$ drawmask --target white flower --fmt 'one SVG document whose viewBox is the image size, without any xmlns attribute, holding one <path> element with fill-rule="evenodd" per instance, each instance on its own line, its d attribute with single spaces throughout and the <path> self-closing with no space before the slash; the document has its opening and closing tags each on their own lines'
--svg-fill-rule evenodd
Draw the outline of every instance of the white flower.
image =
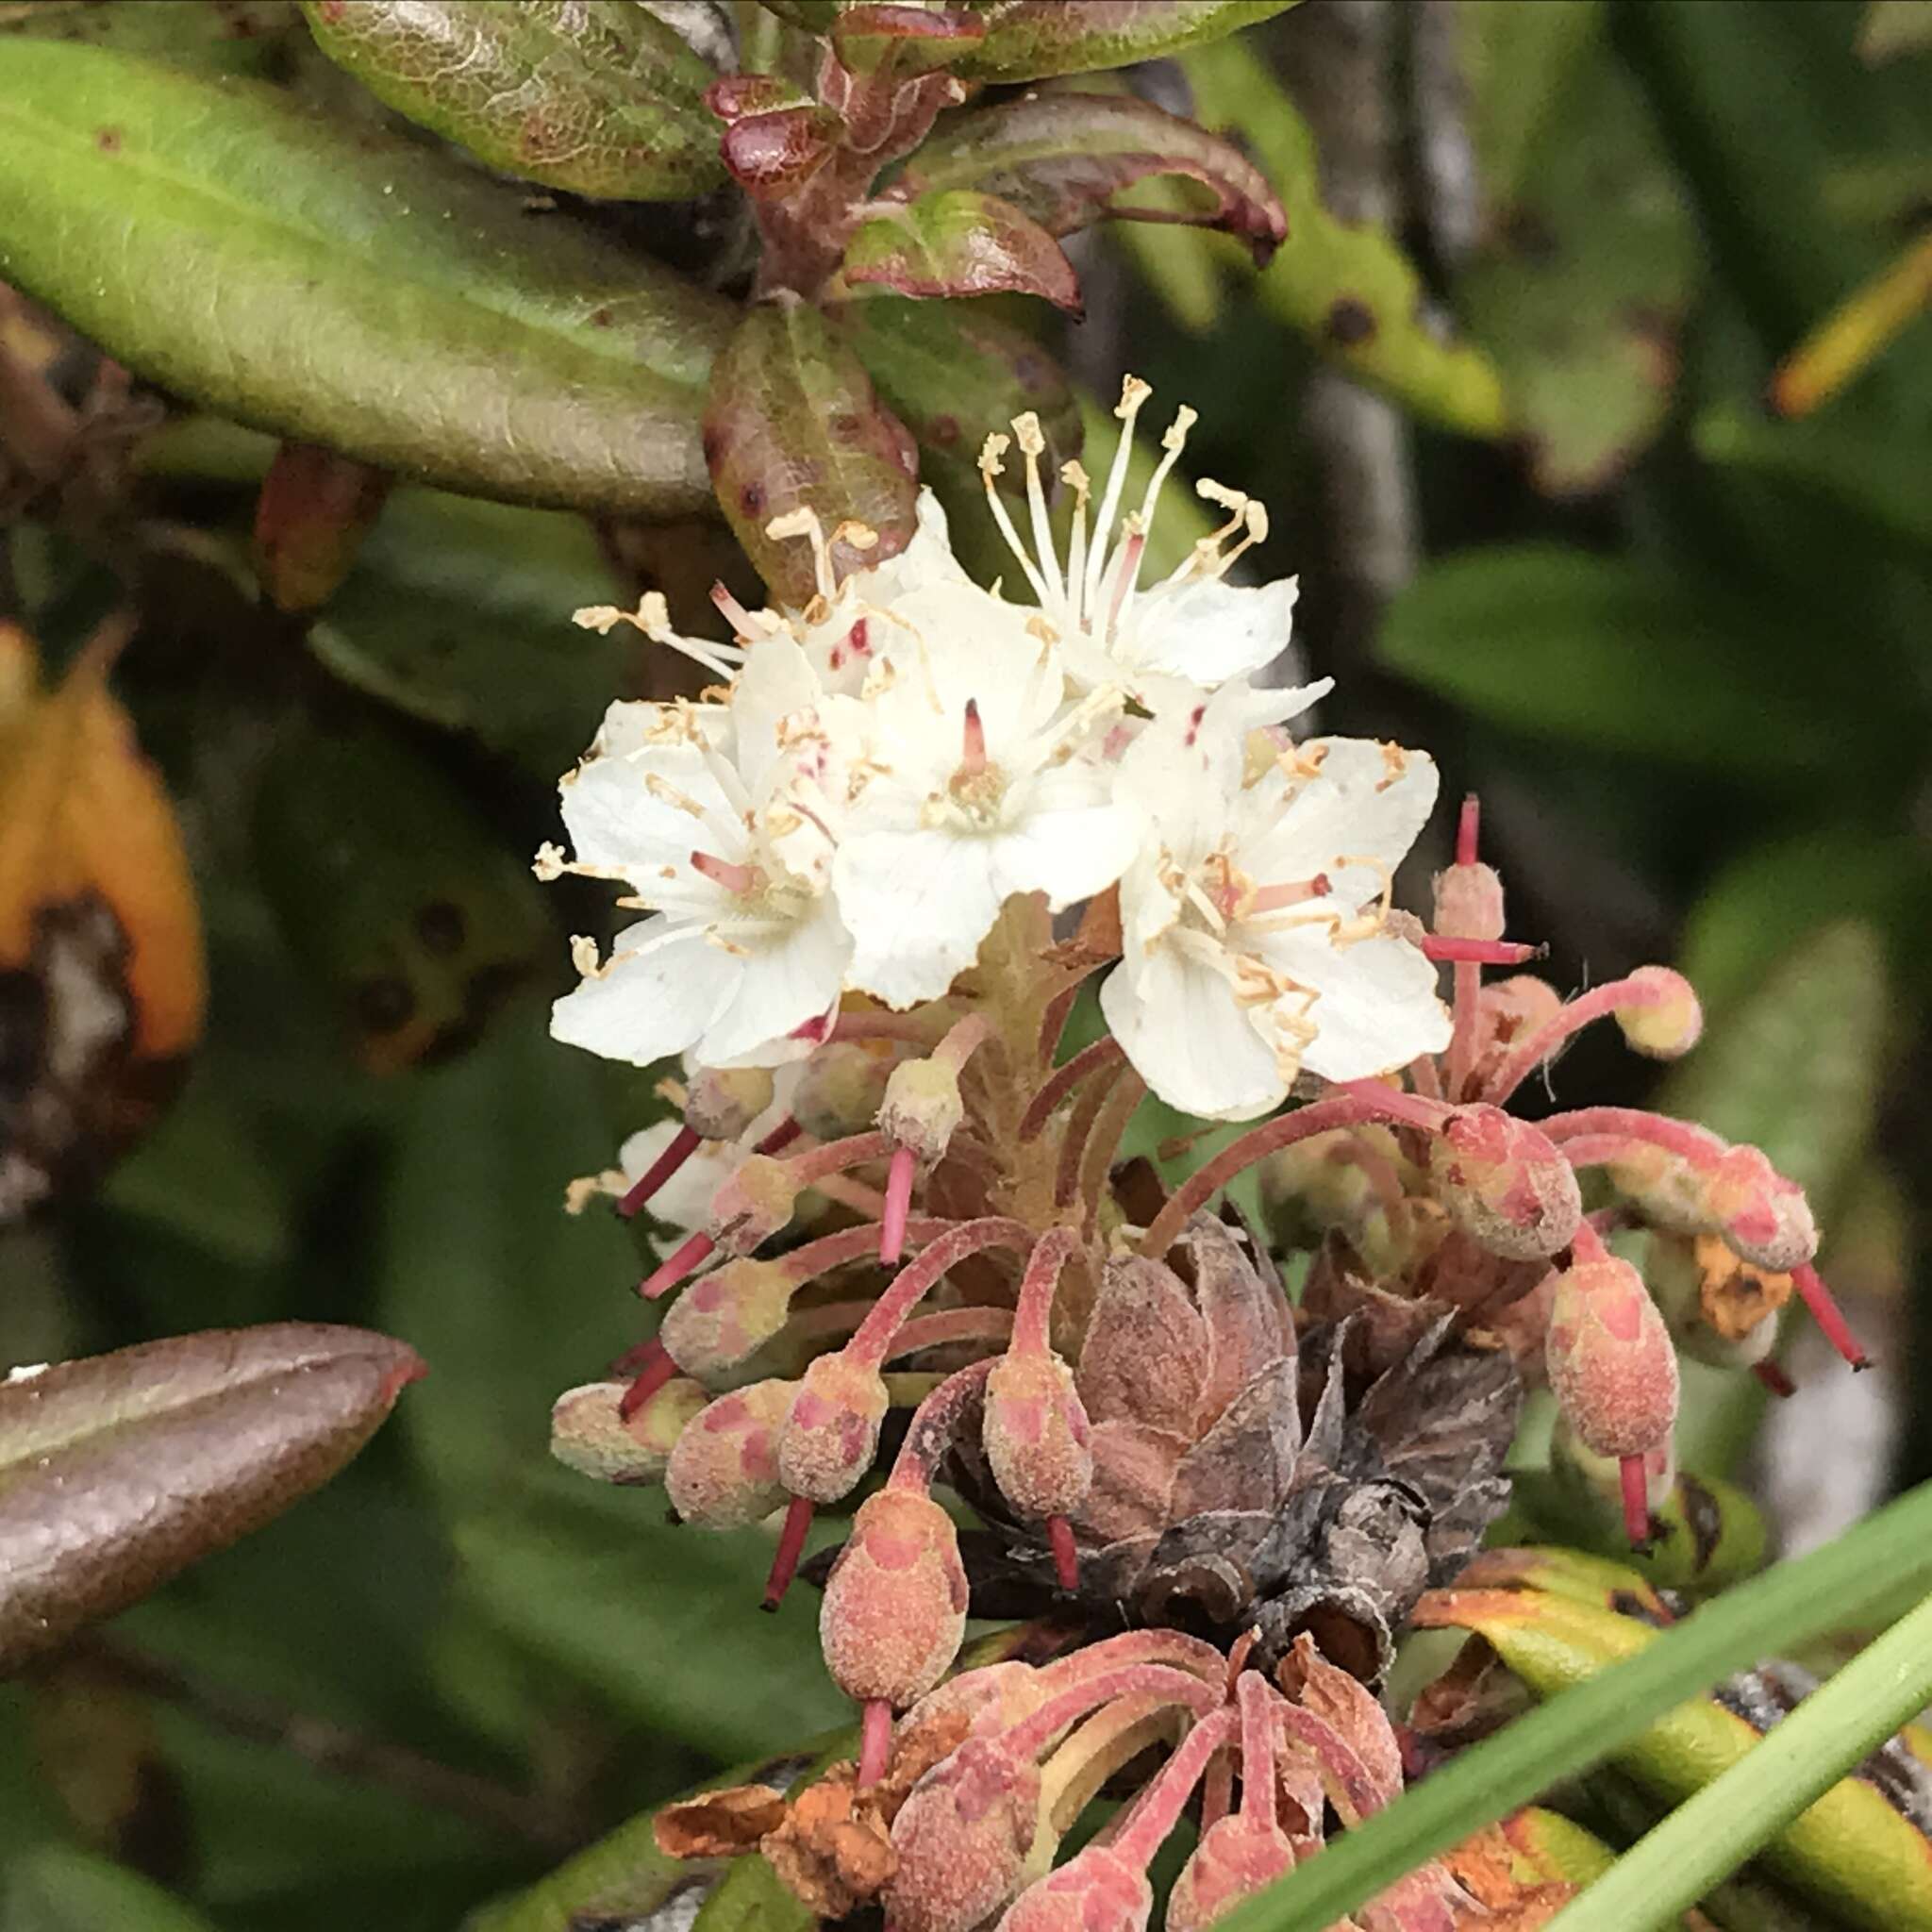
<svg viewBox="0 0 1932 1932">
<path fill-rule="evenodd" d="M 1133 813 L 1114 797 L 1113 774 L 1092 749 L 1095 733 L 1119 708 L 1112 692 L 1070 705 L 1058 653 L 1042 636 L 1039 614 L 972 592 L 981 603 L 971 624 L 958 624 L 959 591 L 939 584 L 900 597 L 892 610 L 900 637 L 874 670 L 864 697 L 868 750 L 841 828 L 832 878 L 840 908 L 857 943 L 849 982 L 900 1008 L 941 995 L 974 957 L 1009 894 L 1042 891 L 1057 910 L 1112 884 L 1131 858 L 1138 830 Z"/>
<path fill-rule="evenodd" d="M 1196 484 L 1197 492 L 1227 512 L 1222 527 L 1198 542 L 1185 561 L 1156 586 L 1138 588 L 1147 537 L 1163 484 L 1180 454 L 1196 412 L 1183 407 L 1162 438 L 1163 455 L 1137 509 L 1121 516 L 1135 419 L 1152 390 L 1130 375 L 1114 414 L 1124 424 L 1091 532 L 1088 522 L 1091 482 L 1079 463 L 1067 463 L 1059 475 L 1076 492 L 1072 533 L 1064 561 L 1051 534 L 1039 459 L 1045 444 L 1037 417 L 1027 412 L 1013 423 L 1024 462 L 1033 547 L 1028 554 L 995 487 L 1009 439 L 990 437 L 980 462 L 991 508 L 1055 632 L 1070 675 L 1080 689 L 1122 688 L 1151 708 L 1172 706 L 1263 669 L 1287 647 L 1298 586 L 1291 577 L 1255 588 L 1229 585 L 1224 574 L 1249 547 L 1266 538 L 1269 521 L 1262 504 L 1206 478 Z M 1305 709 L 1331 687 L 1327 679 L 1299 691 L 1293 710 Z"/>
<path fill-rule="evenodd" d="M 1426 756 L 1367 741 L 1331 738 L 1285 751 L 1247 734 L 1256 694 L 1232 687 L 1209 705 L 1150 725 L 1122 760 L 1118 783 L 1147 813 L 1150 837 L 1120 884 L 1124 958 L 1101 989 L 1101 1006 L 1113 1034 L 1154 1091 L 1178 1108 L 1208 1119 L 1250 1119 L 1279 1105 L 1300 1069 L 1342 1081 L 1384 1073 L 1448 1044 L 1450 1018 L 1436 991 L 1437 970 L 1410 941 L 1384 931 L 1391 875 L 1432 809 L 1439 777 Z"/>
<path fill-rule="evenodd" d="M 548 848 L 538 858 L 540 876 L 569 870 L 624 882 L 652 916 L 619 932 L 609 959 L 599 962 L 588 941 L 575 946 L 585 981 L 553 1008 L 553 1035 L 608 1057 L 646 1064 L 691 1047 L 709 1066 L 773 1064 L 808 1052 L 810 1041 L 791 1037 L 833 1009 L 841 991 L 852 946 L 828 891 L 832 841 L 818 811 L 832 760 L 814 708 L 818 684 L 791 639 L 768 638 L 755 646 L 726 705 L 613 704 L 588 758 L 559 787 L 574 861 Z M 660 599 L 646 598 L 637 621 L 653 635 L 671 641 Z"/>
</svg>

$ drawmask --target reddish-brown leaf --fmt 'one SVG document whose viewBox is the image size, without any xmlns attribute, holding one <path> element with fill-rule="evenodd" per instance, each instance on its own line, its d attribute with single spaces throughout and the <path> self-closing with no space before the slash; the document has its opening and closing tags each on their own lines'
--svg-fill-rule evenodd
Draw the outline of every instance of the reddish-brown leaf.
<svg viewBox="0 0 1932 1932">
<path fill-rule="evenodd" d="M 1008 201 L 993 195 L 958 189 L 929 193 L 861 225 L 848 242 L 841 266 L 846 283 L 877 285 L 912 297 L 973 296 L 1007 291 L 1039 295 L 1077 316 L 1083 304 L 1073 266 L 1052 235 Z"/>
<path fill-rule="evenodd" d="M 387 1416 L 402 1388 L 426 1372 L 420 1358 L 401 1341 L 345 1325 L 285 1323 L 173 1338 L 72 1362 L 15 1372 L 0 1388 L 0 1672 L 56 1646 L 80 1624 L 124 1608 L 200 1558 L 264 1524 L 338 1473 Z"/>
</svg>

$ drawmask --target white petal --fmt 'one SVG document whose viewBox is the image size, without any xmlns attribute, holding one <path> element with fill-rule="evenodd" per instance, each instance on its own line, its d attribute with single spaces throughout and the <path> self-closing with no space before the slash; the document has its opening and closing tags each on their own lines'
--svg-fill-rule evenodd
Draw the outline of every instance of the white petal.
<svg viewBox="0 0 1932 1932">
<path fill-rule="evenodd" d="M 1261 671 L 1288 645 L 1298 591 L 1295 578 L 1285 578 L 1258 587 L 1231 585 L 1221 579 L 1205 577 L 1150 591 L 1136 597 L 1130 611 L 1131 631 L 1119 654 L 1131 663 L 1210 688 L 1230 678 Z"/>
<path fill-rule="evenodd" d="M 1238 735 L 1223 731 L 1204 731 L 1208 700 L 1199 697 L 1183 709 L 1162 711 L 1142 730 L 1122 757 L 1117 769 L 1116 796 L 1138 810 L 1174 862 L 1190 870 L 1218 845 L 1226 831 L 1242 774 L 1244 754 Z"/>
<path fill-rule="evenodd" d="M 1244 796 L 1243 807 L 1251 827 L 1241 840 L 1238 858 L 1243 869 L 1264 883 L 1284 883 L 1326 872 L 1335 899 L 1354 909 L 1381 894 L 1387 876 L 1406 855 L 1434 808 L 1439 785 L 1438 770 L 1428 755 L 1366 740 L 1338 738 L 1307 741 L 1301 751 L 1322 758 L 1319 775 L 1303 782 L 1282 807 L 1283 781 L 1272 774 Z M 1344 859 L 1373 859 L 1379 864 L 1345 864 Z"/>
<path fill-rule="evenodd" d="M 602 977 L 590 977 L 553 1006 L 551 1033 L 558 1040 L 612 1058 L 646 1066 L 694 1045 L 733 999 L 740 971 L 737 960 L 707 942 L 699 929 L 678 930 L 661 914 L 623 930 L 613 945 L 613 962 Z"/>
<path fill-rule="evenodd" d="M 854 588 L 866 603 L 890 604 L 906 595 L 933 585 L 957 585 L 970 581 L 952 552 L 946 513 L 930 487 L 922 487 L 917 497 L 915 533 L 902 551 L 857 577 Z"/>
<path fill-rule="evenodd" d="M 755 944 L 735 962 L 740 969 L 736 991 L 728 1006 L 706 1032 L 697 1050 L 703 1064 L 715 1067 L 775 1064 L 808 1054 L 813 1042 L 791 1039 L 799 1027 L 824 1015 L 838 1001 L 853 945 L 828 894 L 816 902 L 808 915 L 791 924 L 779 938 Z"/>
<path fill-rule="evenodd" d="M 774 636 L 755 642 L 733 687 L 730 709 L 736 732 L 736 762 L 753 801 L 762 803 L 769 795 L 780 758 L 780 728 L 791 716 L 813 709 L 822 694 L 819 682 L 798 643 L 788 636 Z"/>
<path fill-rule="evenodd" d="M 659 743 L 619 756 L 594 758 L 558 782 L 561 814 L 578 863 L 620 874 L 641 892 L 649 893 L 664 867 L 686 868 L 692 850 L 705 849 L 729 860 L 740 857 L 746 840 L 739 816 L 718 785 L 702 753 L 690 744 Z"/>
<path fill-rule="evenodd" d="M 1013 795 L 1008 824 L 995 840 L 991 862 L 1001 899 L 1014 892 L 1045 891 L 1056 911 L 1102 891 L 1118 880 L 1139 849 L 1141 825 L 1138 815 L 1113 798 L 1113 774 L 1100 767 L 1071 761 L 1041 774 Z"/>
<path fill-rule="evenodd" d="M 974 960 L 1003 903 L 991 867 L 991 838 L 956 835 L 936 829 L 867 833 L 842 844 L 834 861 L 834 885 L 841 911 L 856 943 L 848 982 L 902 1008 L 944 993 L 955 976 Z"/>
<path fill-rule="evenodd" d="M 1138 1073 L 1159 1098 L 1186 1112 L 1207 1119 L 1243 1120 L 1260 1115 L 1279 1104 L 1288 1092 L 1273 1054 L 1237 1001 L 1227 978 L 1171 945 L 1159 945 L 1133 964 L 1115 968 L 1101 988 L 1100 1004 L 1110 1029 Z"/>
<path fill-rule="evenodd" d="M 1438 969 L 1410 942 L 1387 935 L 1339 947 L 1328 944 L 1322 928 L 1310 925 L 1270 936 L 1256 945 L 1270 965 L 1321 994 L 1306 1017 L 1319 1031 L 1303 1054 L 1304 1067 L 1333 1081 L 1364 1078 L 1401 1068 L 1421 1055 L 1441 1052 L 1448 1044 L 1452 1028 L 1450 1012 L 1438 994 Z"/>
</svg>

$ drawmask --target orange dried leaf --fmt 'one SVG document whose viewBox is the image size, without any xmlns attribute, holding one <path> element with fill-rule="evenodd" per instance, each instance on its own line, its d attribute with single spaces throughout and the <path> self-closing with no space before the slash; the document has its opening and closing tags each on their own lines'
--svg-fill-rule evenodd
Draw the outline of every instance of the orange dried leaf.
<svg viewBox="0 0 1932 1932">
<path fill-rule="evenodd" d="M 772 1786 L 754 1784 L 707 1793 L 696 1799 L 664 1807 L 653 1822 L 658 1849 L 668 1857 L 680 1859 L 734 1856 L 756 1848 L 761 1839 L 783 1824 L 788 1806 L 783 1792 Z"/>
</svg>

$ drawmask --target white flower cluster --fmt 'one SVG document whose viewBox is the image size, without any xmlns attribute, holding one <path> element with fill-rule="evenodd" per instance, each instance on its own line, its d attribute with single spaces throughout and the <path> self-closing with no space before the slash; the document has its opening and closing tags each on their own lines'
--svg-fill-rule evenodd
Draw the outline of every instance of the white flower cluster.
<svg viewBox="0 0 1932 1932">
<path fill-rule="evenodd" d="M 1037 418 L 1016 420 L 1033 540 L 1024 543 L 994 486 L 1009 440 L 992 438 L 981 460 L 991 504 L 1037 603 L 1017 605 L 970 580 L 952 554 L 940 505 L 922 491 L 916 535 L 899 556 L 835 581 L 826 539 L 808 511 L 772 526 L 813 542 L 819 591 L 804 612 L 747 611 L 719 592 L 739 634 L 729 646 L 678 637 L 655 592 L 632 615 L 603 608 L 577 616 L 597 628 L 625 620 L 699 660 L 724 682 L 698 702 L 612 704 L 587 757 L 559 788 L 574 857 L 544 847 L 539 875 L 574 872 L 620 883 L 644 918 L 622 930 L 608 958 L 575 941 L 583 983 L 556 1006 L 552 1031 L 562 1041 L 641 1065 L 688 1051 L 708 1067 L 772 1066 L 811 1052 L 849 991 L 904 1008 L 946 993 L 1013 893 L 1043 893 L 1057 911 L 1118 885 L 1124 952 L 1100 993 L 1110 1029 L 1155 1093 L 1194 1115 L 1247 1119 L 1279 1104 L 1299 1069 L 1343 1080 L 1385 1072 L 1446 1044 L 1450 1027 L 1428 959 L 1387 924 L 1389 879 L 1434 805 L 1438 774 L 1427 757 L 1360 740 L 1291 741 L 1281 727 L 1329 688 L 1257 689 L 1250 681 L 1287 643 L 1296 585 L 1231 586 L 1226 567 L 1267 530 L 1262 506 L 1208 481 L 1197 486 L 1227 520 L 1162 582 L 1139 585 L 1149 524 L 1193 413 L 1179 412 L 1139 508 L 1122 514 L 1132 425 L 1149 391 L 1130 377 L 1117 413 L 1126 426 L 1096 510 L 1078 464 L 1061 470 L 1076 506 L 1064 557 L 1049 530 Z"/>
</svg>

